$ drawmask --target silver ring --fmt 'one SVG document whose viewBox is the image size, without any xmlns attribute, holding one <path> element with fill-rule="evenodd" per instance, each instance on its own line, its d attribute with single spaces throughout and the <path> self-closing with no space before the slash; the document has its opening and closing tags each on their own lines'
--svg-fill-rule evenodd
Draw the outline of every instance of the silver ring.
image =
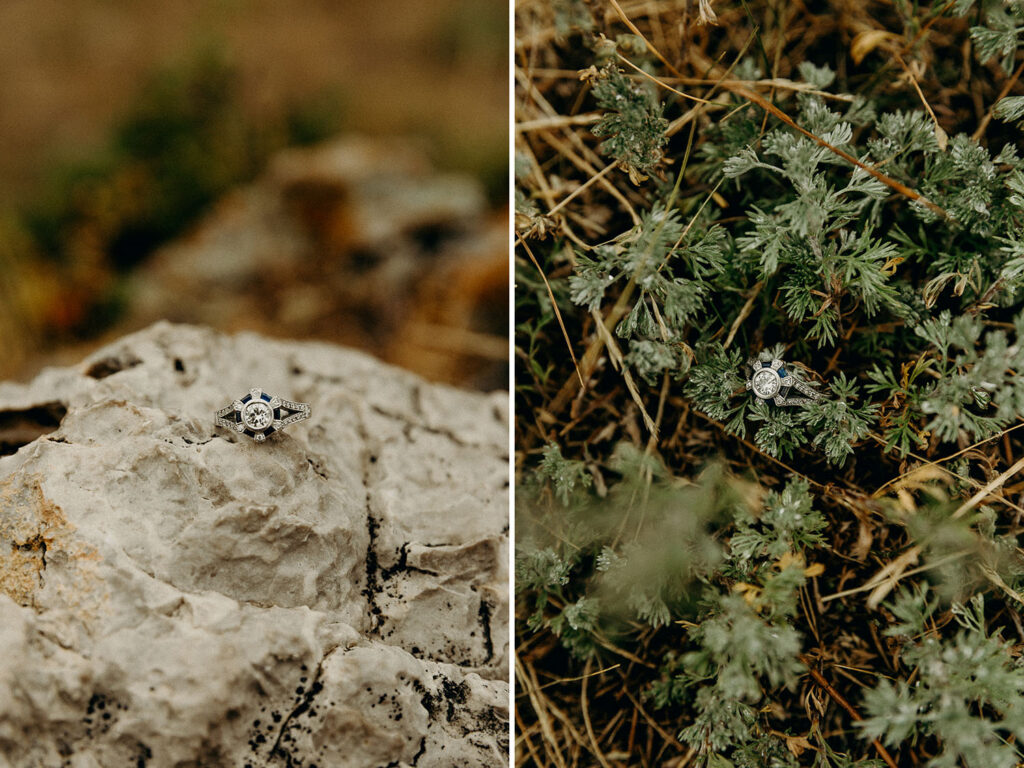
<svg viewBox="0 0 1024 768">
<path fill-rule="evenodd" d="M 271 434 L 286 426 L 309 418 L 311 414 L 310 404 L 291 401 L 265 393 L 259 388 L 253 388 L 244 397 L 235 400 L 229 405 L 217 411 L 215 421 L 216 425 L 247 435 L 257 442 L 262 442 Z"/>
<path fill-rule="evenodd" d="M 748 375 L 746 382 L 746 389 L 751 391 L 758 400 L 774 402 L 777 406 L 803 406 L 822 399 L 823 395 L 807 383 L 798 379 L 786 368 L 786 364 L 781 359 L 763 360 L 757 357 L 752 357 L 747 361 Z M 790 397 L 792 390 L 800 392 L 806 397 Z"/>
</svg>

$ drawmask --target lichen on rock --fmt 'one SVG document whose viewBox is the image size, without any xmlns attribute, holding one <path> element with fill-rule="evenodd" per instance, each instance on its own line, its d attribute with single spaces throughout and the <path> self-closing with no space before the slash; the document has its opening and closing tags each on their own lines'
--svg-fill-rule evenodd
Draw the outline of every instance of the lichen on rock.
<svg viewBox="0 0 1024 768">
<path fill-rule="evenodd" d="M 47 369 L 29 384 L 0 383 L 0 416 L 45 411 L 52 423 L 11 440 L 0 460 L 0 719 L 0 757 L 16 766 L 371 766 L 496 766 L 508 763 L 507 396 L 464 392 L 428 383 L 360 353 L 325 344 L 275 341 L 255 334 L 223 335 L 208 329 L 160 323 L 107 346 L 75 368 Z M 312 405 L 313 417 L 259 444 L 213 425 L 213 412 L 253 386 Z"/>
</svg>

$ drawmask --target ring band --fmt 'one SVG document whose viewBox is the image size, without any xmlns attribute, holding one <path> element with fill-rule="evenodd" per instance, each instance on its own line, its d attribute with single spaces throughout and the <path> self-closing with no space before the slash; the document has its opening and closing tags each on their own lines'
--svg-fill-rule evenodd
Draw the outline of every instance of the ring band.
<svg viewBox="0 0 1024 768">
<path fill-rule="evenodd" d="M 264 392 L 259 388 L 253 388 L 243 397 L 235 400 L 229 405 L 217 411 L 215 418 L 216 425 L 247 435 L 257 442 L 263 442 L 271 434 L 285 426 L 310 418 L 311 409 L 309 404 L 284 399 Z"/>
<path fill-rule="evenodd" d="M 758 400 L 770 401 L 779 406 L 802 406 L 812 404 L 824 396 L 807 383 L 798 379 L 786 370 L 786 364 L 780 359 L 765 361 L 753 356 L 747 362 L 749 373 L 746 383 L 746 389 L 750 390 Z M 803 397 L 789 397 L 793 389 L 805 396 Z"/>
</svg>

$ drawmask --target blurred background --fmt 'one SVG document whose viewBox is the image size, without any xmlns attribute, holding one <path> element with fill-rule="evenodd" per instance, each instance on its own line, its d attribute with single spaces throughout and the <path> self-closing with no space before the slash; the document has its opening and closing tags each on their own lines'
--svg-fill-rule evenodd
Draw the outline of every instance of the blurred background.
<svg viewBox="0 0 1024 768">
<path fill-rule="evenodd" d="M 384 3 L 271 0 L 180 0 L 169 4 L 128 0 L 3 0 L 0 4 L 0 292 L 0 379 L 27 379 L 46 364 L 67 364 L 105 341 L 160 319 L 207 324 L 228 331 L 250 329 L 281 337 L 319 339 L 357 346 L 431 379 L 485 389 L 508 386 L 507 5 L 486 0 L 390 0 Z"/>
</svg>

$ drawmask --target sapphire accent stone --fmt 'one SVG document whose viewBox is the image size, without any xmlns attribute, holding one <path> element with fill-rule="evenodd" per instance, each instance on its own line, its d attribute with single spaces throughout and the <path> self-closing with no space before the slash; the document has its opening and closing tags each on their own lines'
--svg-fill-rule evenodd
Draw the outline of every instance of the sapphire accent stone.
<svg viewBox="0 0 1024 768">
<path fill-rule="evenodd" d="M 780 377 L 785 377 L 788 375 L 785 369 L 783 368 L 779 368 L 778 372 Z"/>
<path fill-rule="evenodd" d="M 271 398 L 268 394 L 265 393 L 261 394 L 261 399 L 262 399 L 267 402 L 271 402 Z"/>
<path fill-rule="evenodd" d="M 242 398 L 240 400 L 243 404 L 248 402 L 252 399 L 252 395 L 251 394 L 247 394 Z"/>
</svg>

